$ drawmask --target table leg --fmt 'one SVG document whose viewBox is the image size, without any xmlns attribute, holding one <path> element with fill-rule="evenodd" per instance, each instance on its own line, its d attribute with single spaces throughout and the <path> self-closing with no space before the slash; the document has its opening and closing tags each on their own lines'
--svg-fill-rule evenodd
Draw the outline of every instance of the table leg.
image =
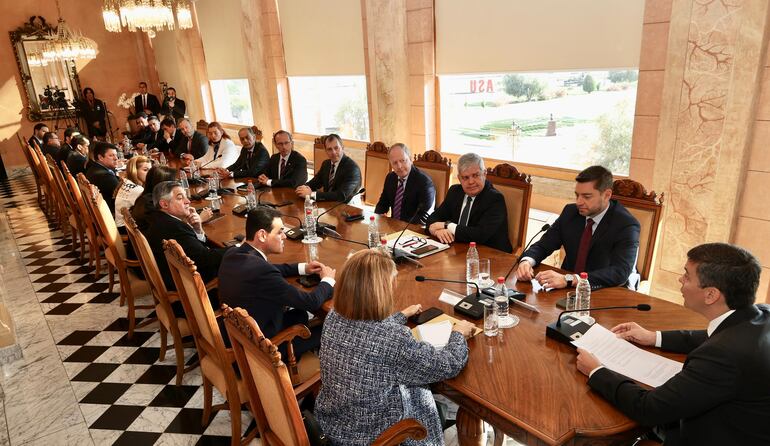
<svg viewBox="0 0 770 446">
<path fill-rule="evenodd" d="M 461 407 L 458 410 L 456 417 L 456 424 L 458 439 L 459 446 L 482 446 L 483 431 L 482 420 L 475 415 Z"/>
</svg>

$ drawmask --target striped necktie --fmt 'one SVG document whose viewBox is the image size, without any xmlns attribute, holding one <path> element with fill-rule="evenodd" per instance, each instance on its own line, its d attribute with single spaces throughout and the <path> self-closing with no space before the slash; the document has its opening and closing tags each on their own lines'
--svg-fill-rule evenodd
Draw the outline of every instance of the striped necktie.
<svg viewBox="0 0 770 446">
<path fill-rule="evenodd" d="M 401 219 L 402 204 L 403 204 L 404 189 L 405 189 L 404 184 L 405 180 L 400 178 L 398 180 L 398 184 L 392 213 L 392 217 L 396 219 Z"/>
</svg>

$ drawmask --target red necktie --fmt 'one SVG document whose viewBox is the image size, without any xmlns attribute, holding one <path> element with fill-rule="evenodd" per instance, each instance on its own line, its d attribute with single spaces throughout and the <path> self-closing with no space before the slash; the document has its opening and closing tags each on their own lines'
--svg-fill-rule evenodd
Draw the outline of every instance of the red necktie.
<svg viewBox="0 0 770 446">
<path fill-rule="evenodd" d="M 285 170 L 286 162 L 287 161 L 283 158 L 281 158 L 281 161 L 279 171 L 279 178 L 283 178 Z"/>
<path fill-rule="evenodd" d="M 574 268 L 574 272 L 577 273 L 585 272 L 584 270 L 590 246 L 592 235 L 593 220 L 589 217 L 586 221 L 586 225 L 581 237 Z"/>
</svg>

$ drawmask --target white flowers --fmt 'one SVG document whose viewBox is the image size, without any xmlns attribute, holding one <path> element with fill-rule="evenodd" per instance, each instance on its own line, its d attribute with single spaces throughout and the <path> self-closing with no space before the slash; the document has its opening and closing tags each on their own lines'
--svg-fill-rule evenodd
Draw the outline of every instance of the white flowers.
<svg viewBox="0 0 770 446">
<path fill-rule="evenodd" d="M 118 100 L 117 105 L 125 109 L 129 109 L 130 107 L 134 106 L 134 100 L 139 94 L 138 92 L 133 92 L 129 98 L 126 93 L 123 93 Z"/>
</svg>

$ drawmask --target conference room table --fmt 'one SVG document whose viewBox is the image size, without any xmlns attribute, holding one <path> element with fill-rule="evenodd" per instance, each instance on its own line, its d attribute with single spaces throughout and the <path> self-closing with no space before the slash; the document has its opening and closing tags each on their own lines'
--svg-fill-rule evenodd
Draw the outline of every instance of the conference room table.
<svg viewBox="0 0 770 446">
<path fill-rule="evenodd" d="M 565 296 L 566 290 L 541 291 L 535 294 L 530 283 L 515 283 L 514 288 L 527 294 L 526 301 L 539 309 L 539 313 L 511 304 L 510 311 L 521 319 L 515 327 L 500 330 L 499 336 L 490 337 L 480 334 L 468 340 L 469 356 L 467 365 L 457 377 L 433 385 L 433 390 L 444 395 L 459 405 L 457 416 L 458 441 L 462 445 L 481 445 L 483 420 L 521 443 L 536 445 L 587 444 L 598 445 L 629 444 L 642 428 L 589 389 L 586 377 L 577 370 L 575 349 L 545 336 L 546 325 L 555 321 L 560 310 L 554 303 Z M 468 319 L 454 311 L 452 306 L 438 300 L 443 288 L 465 295 L 466 285 L 432 282 L 415 282 L 415 275 L 456 280 L 465 280 L 466 243 L 453 243 L 449 249 L 421 259 L 422 266 L 407 263 L 399 265 L 395 295 L 396 309 L 419 303 L 424 309 L 435 307 L 459 319 Z M 598 323 L 609 328 L 619 323 L 634 320 L 649 329 L 705 329 L 706 321 L 679 305 L 623 288 L 607 288 L 592 292 L 592 306 L 651 304 L 652 310 L 646 313 L 632 310 L 598 311 L 592 314 Z M 374 215 L 381 233 L 388 234 L 402 230 L 406 223 L 364 211 L 365 219 L 350 223 L 345 222 L 342 213 L 362 210 L 343 204 L 322 217 L 321 221 L 335 225 L 341 237 L 366 244 L 369 215 Z M 222 246 L 236 235 L 245 233 L 245 218 L 232 214 L 232 207 L 246 202 L 241 195 L 227 195 L 222 198 L 221 215 L 203 226 L 209 241 Z M 340 271 L 349 253 L 367 248 L 359 244 L 327 237 L 318 246 L 318 260 Z M 304 214 L 303 201 L 297 197 L 293 189 L 269 189 L 259 190 L 261 203 L 279 203 L 286 200 L 293 203 L 276 209 L 283 214 L 299 218 Z M 490 259 L 492 278 L 506 275 L 516 256 L 479 245 L 479 258 Z M 272 263 L 305 261 L 307 250 L 301 241 L 286 240 L 284 253 L 269 255 Z M 319 214 L 331 208 L 336 202 L 318 202 Z M 292 218 L 284 218 L 285 226 L 295 226 L 299 223 Z M 684 355 L 663 354 L 671 359 L 683 361 Z M 192 202 L 195 207 L 206 206 L 208 201 Z M 423 231 L 418 225 L 411 225 L 409 230 Z M 480 327 L 484 324 L 479 320 L 470 320 Z M 234 187 L 230 179 L 222 185 Z"/>
</svg>

